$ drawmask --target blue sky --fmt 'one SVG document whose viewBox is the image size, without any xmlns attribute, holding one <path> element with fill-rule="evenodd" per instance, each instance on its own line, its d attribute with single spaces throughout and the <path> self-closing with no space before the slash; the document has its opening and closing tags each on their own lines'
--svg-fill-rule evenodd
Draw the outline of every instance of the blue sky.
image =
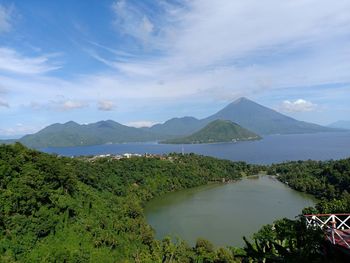
<svg viewBox="0 0 350 263">
<path fill-rule="evenodd" d="M 52 123 L 74 120 L 79 123 L 88 123 L 100 120 L 112 119 L 124 124 L 138 126 L 162 122 L 170 118 L 192 115 L 199 118 L 208 116 L 239 97 L 244 96 L 298 119 L 323 124 L 342 119 L 350 119 L 350 0 L 331 1 L 321 0 L 249 0 L 245 1 L 225 0 L 168 0 L 108 0 L 74 1 L 66 0 L 54 1 L 36 0 L 20 1 L 0 0 L 0 138 L 15 137 L 36 131 Z"/>
</svg>

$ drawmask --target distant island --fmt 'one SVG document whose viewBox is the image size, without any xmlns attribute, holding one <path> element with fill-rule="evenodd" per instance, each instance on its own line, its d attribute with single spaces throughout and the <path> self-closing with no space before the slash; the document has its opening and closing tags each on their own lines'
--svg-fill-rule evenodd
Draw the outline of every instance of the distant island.
<svg viewBox="0 0 350 263">
<path fill-rule="evenodd" d="M 350 130 L 350 120 L 340 120 L 338 121 L 337 121 L 328 125 L 328 127 L 334 128 L 338 128 L 343 129 Z"/>
<path fill-rule="evenodd" d="M 163 141 L 160 143 L 173 144 L 196 144 L 207 143 L 228 142 L 232 142 L 252 140 L 257 140 L 262 138 L 255 133 L 242 127 L 234 122 L 227 120 L 215 120 L 210 123 L 200 130 L 188 136 Z"/>
<path fill-rule="evenodd" d="M 85 124 L 81 124 L 71 121 L 62 124 L 58 123 L 50 125 L 34 134 L 26 135 L 21 138 L 12 140 L 0 140 L 0 143 L 8 144 L 18 142 L 32 148 L 61 147 L 93 145 L 136 142 L 162 141 L 176 143 L 176 141 L 187 141 L 187 143 L 200 142 L 222 142 L 236 140 L 243 140 L 243 138 L 255 138 L 257 134 L 261 135 L 282 134 L 295 134 L 325 132 L 339 131 L 343 129 L 321 126 L 316 124 L 299 121 L 256 103 L 246 98 L 241 98 L 234 101 L 218 112 L 206 118 L 200 119 L 189 117 L 173 118 L 163 123 L 141 128 L 130 127 L 111 120 L 101 121 L 95 123 Z M 205 130 L 193 137 L 192 136 L 215 120 L 228 120 L 246 129 L 242 136 L 238 133 L 236 137 L 235 132 L 225 134 L 221 128 L 217 131 L 211 128 L 208 138 L 202 135 L 209 132 Z M 251 136 L 245 136 L 249 133 Z"/>
</svg>

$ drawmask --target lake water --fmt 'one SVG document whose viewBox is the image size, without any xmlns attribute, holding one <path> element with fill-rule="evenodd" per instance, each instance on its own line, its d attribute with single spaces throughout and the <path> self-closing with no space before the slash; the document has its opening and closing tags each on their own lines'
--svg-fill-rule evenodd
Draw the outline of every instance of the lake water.
<svg viewBox="0 0 350 263">
<path fill-rule="evenodd" d="M 194 246 L 197 237 L 202 237 L 208 239 L 217 246 L 244 246 L 243 236 L 248 237 L 258 230 L 262 225 L 271 223 L 276 219 L 287 217 L 293 219 L 302 212 L 300 211 L 305 207 L 314 205 L 315 200 L 310 196 L 291 189 L 275 179 L 268 176 L 262 176 L 257 179 L 253 179 L 247 178 L 234 183 L 215 185 L 209 185 L 167 194 L 164 196 L 151 200 L 147 205 L 145 209 L 147 221 L 156 231 L 156 236 L 159 240 L 170 234 L 174 237 L 178 236 Z"/>
<path fill-rule="evenodd" d="M 305 134 L 295 135 L 275 135 L 267 136 L 259 141 L 252 141 L 233 143 L 201 144 L 193 145 L 184 145 L 184 152 L 187 153 L 191 152 L 199 154 L 211 156 L 224 159 L 245 161 L 250 163 L 267 164 L 291 160 L 304 160 L 309 159 L 320 160 L 337 159 L 350 157 L 350 132 Z M 132 143 L 74 147 L 56 148 L 46 148 L 40 150 L 50 153 L 55 153 L 66 156 L 89 155 L 112 154 L 135 153 L 142 153 L 161 154 L 182 151 L 182 145 L 174 145 L 160 144 L 154 142 L 150 143 Z"/>
</svg>

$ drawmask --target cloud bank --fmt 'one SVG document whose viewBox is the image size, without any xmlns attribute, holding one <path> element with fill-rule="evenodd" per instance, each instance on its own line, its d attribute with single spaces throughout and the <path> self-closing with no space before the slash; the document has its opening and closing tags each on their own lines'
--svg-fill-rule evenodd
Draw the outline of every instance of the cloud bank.
<svg viewBox="0 0 350 263">
<path fill-rule="evenodd" d="M 98 110 L 103 111 L 113 111 L 115 108 L 116 107 L 114 102 L 109 100 L 103 100 L 98 102 Z"/>
<path fill-rule="evenodd" d="M 299 100 L 291 101 L 287 100 L 283 101 L 283 102 L 280 108 L 281 108 L 282 111 L 287 112 L 292 112 L 290 113 L 299 112 L 307 112 L 316 110 L 317 106 L 317 105 L 312 103 L 312 102 L 301 99 L 297 99 Z"/>
<path fill-rule="evenodd" d="M 156 124 L 157 124 L 157 122 L 144 120 L 140 120 L 142 121 L 135 121 L 126 123 L 125 125 L 137 128 L 146 127 L 150 127 Z"/>
<path fill-rule="evenodd" d="M 54 65 L 48 60 L 53 56 L 44 55 L 35 57 L 26 57 L 21 55 L 16 51 L 10 48 L 0 47 L 0 71 L 11 72 L 9 73 L 26 74 L 41 74 L 46 73 L 50 71 L 56 70 L 60 68 L 60 66 Z"/>
<path fill-rule="evenodd" d="M 75 71 L 77 65 L 67 63 L 65 55 L 59 56 L 63 63 L 57 63 L 57 54 L 65 54 L 62 50 L 27 52 L 15 46 L 0 44 L 0 91 L 4 109 L 11 104 L 11 110 L 38 109 L 59 114 L 70 111 L 75 112 L 86 107 L 98 117 L 109 114 L 118 106 L 118 112 L 126 114 L 142 114 L 146 112 L 160 115 L 168 105 L 177 105 L 179 115 L 185 108 L 180 102 L 186 101 L 190 105 L 207 102 L 219 103 L 231 101 L 242 96 L 257 98 L 281 91 L 278 102 L 285 112 L 302 112 L 315 110 L 329 96 L 338 99 L 349 93 L 349 86 L 338 88 L 336 92 L 334 86 L 340 83 L 350 83 L 350 0 L 333 1 L 319 0 L 290 0 L 286 1 L 270 0 L 263 1 L 255 0 L 237 1 L 233 0 L 153 1 L 133 1 L 119 0 L 106 7 L 110 19 L 104 25 L 101 40 L 94 34 L 84 35 L 84 40 L 73 34 L 66 36 L 68 42 L 78 43 L 72 55 L 78 53 L 83 62 L 94 62 Z M 12 17 L 11 10 L 0 5 L 0 34 L 7 35 L 16 30 Z M 93 24 L 85 24 L 86 33 L 93 30 Z M 104 41 L 107 35 L 115 37 L 110 41 Z M 147 116 L 139 116 L 145 120 L 154 118 Z M 291 101 L 296 96 L 304 99 Z"/>
<path fill-rule="evenodd" d="M 4 107 L 9 108 L 10 107 L 8 103 L 6 101 L 0 100 L 0 107 Z"/>
</svg>

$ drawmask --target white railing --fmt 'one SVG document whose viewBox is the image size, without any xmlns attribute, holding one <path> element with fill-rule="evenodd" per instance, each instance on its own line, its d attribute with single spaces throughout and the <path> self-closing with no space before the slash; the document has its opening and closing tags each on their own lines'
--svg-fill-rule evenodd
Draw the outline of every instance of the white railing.
<svg viewBox="0 0 350 263">
<path fill-rule="evenodd" d="M 311 214 L 307 215 L 304 215 L 306 222 L 308 228 L 319 228 L 323 230 L 326 234 L 327 239 L 334 245 L 339 245 L 350 249 L 350 214 Z"/>
</svg>

